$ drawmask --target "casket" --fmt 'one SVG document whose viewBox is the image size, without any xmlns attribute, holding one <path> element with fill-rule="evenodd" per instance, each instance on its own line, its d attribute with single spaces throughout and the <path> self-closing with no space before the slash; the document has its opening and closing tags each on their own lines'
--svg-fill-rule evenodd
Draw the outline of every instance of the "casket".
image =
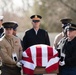
<svg viewBox="0 0 76 75">
<path fill-rule="evenodd" d="M 59 70 L 58 69 L 53 71 L 49 73 L 46 72 L 45 67 L 36 67 L 34 71 L 34 74 L 53 74 L 57 73 L 55 74 L 59 73 Z"/>
<path fill-rule="evenodd" d="M 59 70 L 58 69 L 53 71 L 53 72 L 48 73 L 45 71 L 45 67 L 36 67 L 34 71 L 34 74 L 55 74 L 59 73 Z M 23 74 L 26 75 L 28 74 Z"/>
<path fill-rule="evenodd" d="M 42 44 L 37 44 L 39 45 L 34 45 L 28 48 L 23 52 L 23 56 L 22 61 L 23 67 L 22 65 L 24 75 L 29 74 L 45 74 L 54 73 L 58 73 L 59 63 L 58 52 L 50 46 Z"/>
</svg>

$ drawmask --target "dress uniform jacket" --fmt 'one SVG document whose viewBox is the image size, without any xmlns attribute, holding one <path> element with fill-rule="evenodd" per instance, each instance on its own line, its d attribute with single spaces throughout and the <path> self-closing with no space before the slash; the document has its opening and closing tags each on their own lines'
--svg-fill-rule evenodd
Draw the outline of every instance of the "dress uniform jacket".
<svg viewBox="0 0 76 75">
<path fill-rule="evenodd" d="M 66 42 L 63 48 L 63 52 L 64 51 L 66 56 L 65 57 L 65 66 L 68 67 L 76 67 L 76 37 L 71 41 L 66 40 Z"/>
<path fill-rule="evenodd" d="M 60 68 L 59 75 L 76 75 L 76 36 L 74 39 L 70 41 L 66 40 L 65 45 L 64 43 L 63 51 L 65 54 L 65 59 L 64 62 L 65 60 L 65 65 L 64 66 L 60 66 Z"/>
<path fill-rule="evenodd" d="M 45 30 L 41 29 L 38 30 L 37 35 L 34 29 L 33 28 L 29 30 L 25 33 L 25 34 L 23 38 L 23 50 L 25 50 L 29 47 L 36 44 L 43 44 L 50 45 L 49 37 L 47 32 Z"/>
<path fill-rule="evenodd" d="M 62 32 L 60 33 L 55 37 L 54 42 L 54 47 L 57 49 L 58 44 L 60 40 L 64 37 L 64 33 Z"/>
<path fill-rule="evenodd" d="M 20 39 L 16 38 L 18 37 L 12 36 L 10 37 L 12 38 L 10 38 L 6 36 L 5 36 L 3 40 L 1 41 L 0 42 L 0 54 L 4 65 L 6 65 L 10 67 L 15 67 L 16 65 L 16 63 L 13 59 L 12 54 L 14 53 L 18 54 L 17 55 L 18 60 L 17 61 L 21 60 L 22 56 L 22 48 L 20 43 Z"/>
</svg>

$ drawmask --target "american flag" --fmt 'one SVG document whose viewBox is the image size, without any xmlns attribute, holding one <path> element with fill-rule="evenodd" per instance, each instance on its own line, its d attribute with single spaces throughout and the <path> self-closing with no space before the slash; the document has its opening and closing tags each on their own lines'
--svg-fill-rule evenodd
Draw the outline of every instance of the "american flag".
<svg viewBox="0 0 76 75">
<path fill-rule="evenodd" d="M 21 62 L 22 62 L 23 66 L 23 68 L 22 66 L 24 74 L 28 74 L 33 75 L 34 74 L 34 70 L 37 66 L 40 67 L 45 67 L 46 72 L 49 73 L 58 69 L 59 63 L 58 53 L 57 50 L 54 49 L 50 46 L 42 44 L 38 44 L 40 45 L 34 45 L 26 49 L 23 53 L 23 58 Z"/>
</svg>

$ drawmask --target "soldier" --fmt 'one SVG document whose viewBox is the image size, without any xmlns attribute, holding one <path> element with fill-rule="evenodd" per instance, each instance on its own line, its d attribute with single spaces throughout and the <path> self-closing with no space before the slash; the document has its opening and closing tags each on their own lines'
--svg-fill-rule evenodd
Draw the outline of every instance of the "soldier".
<svg viewBox="0 0 76 75">
<path fill-rule="evenodd" d="M 71 23 L 67 28 L 67 38 L 64 45 L 62 49 L 63 52 L 64 50 L 65 56 L 64 63 L 61 67 L 60 70 L 59 75 L 76 75 L 76 24 Z"/>
<path fill-rule="evenodd" d="M 64 60 L 65 55 L 62 51 L 62 47 L 63 47 L 67 36 L 66 33 L 66 28 L 65 27 L 69 25 L 70 25 L 70 24 L 72 20 L 72 19 L 67 18 L 65 19 L 61 19 L 62 27 L 62 32 L 58 34 L 55 38 L 54 43 L 54 47 L 57 51 L 58 49 L 60 59 L 60 63 L 58 64 L 63 65 L 64 64 L 63 60 Z M 60 71 L 60 66 L 59 69 Z M 58 73 L 57 75 L 59 75 Z"/>
<path fill-rule="evenodd" d="M 43 18 L 39 15 L 33 15 L 30 17 L 32 20 L 33 28 L 27 31 L 26 32 L 23 38 L 23 50 L 25 50 L 29 47 L 33 45 L 39 44 L 43 44 L 50 45 L 50 42 L 48 34 L 45 30 L 41 29 L 40 28 L 40 20 Z"/>
<path fill-rule="evenodd" d="M 29 47 L 36 44 L 43 44 L 50 45 L 49 37 L 47 32 L 45 30 L 41 29 L 40 28 L 40 20 L 43 18 L 39 15 L 33 15 L 30 17 L 32 20 L 33 28 L 27 31 L 26 32 L 23 38 L 23 50 L 25 50 Z"/>
<path fill-rule="evenodd" d="M 2 27 L 3 20 L 3 16 L 0 16 L 0 41 L 4 38 L 5 34 L 5 30 L 3 26 Z"/>
<path fill-rule="evenodd" d="M 62 32 L 57 35 L 54 40 L 54 46 L 57 50 L 58 43 L 63 37 L 67 37 L 64 35 L 66 34 L 65 27 L 70 24 L 68 23 L 71 23 L 72 19 L 68 18 L 64 18 L 66 19 L 61 19 L 62 27 Z"/>
<path fill-rule="evenodd" d="M 18 23 L 13 21 L 11 21 L 15 23 L 14 27 L 13 28 L 13 35 L 17 37 L 19 37 L 17 35 L 17 31 Z M 24 46 L 22 44 L 22 40 L 20 39 L 21 43 L 21 46 Z"/>
<path fill-rule="evenodd" d="M 4 37 L 5 35 L 5 30 L 3 26 L 2 27 L 3 20 L 3 16 L 0 16 L 0 40 L 1 42 Z M 1 56 L 0 58 L 0 75 L 1 75 L 1 71 L 2 61 Z"/>
<path fill-rule="evenodd" d="M 22 57 L 22 49 L 20 41 L 20 39 L 14 36 L 13 33 L 13 28 L 15 24 L 14 22 L 5 22 L 1 25 L 3 25 L 6 31 L 6 33 L 4 34 L 6 34 L 2 41 L 0 41 L 0 54 L 2 59 L 3 65 L 1 69 L 2 70 L 2 74 L 0 75 L 21 75 L 21 71 L 20 73 L 21 69 L 21 67 L 20 69 L 21 65 L 20 61 Z"/>
<path fill-rule="evenodd" d="M 18 25 L 17 22 L 14 22 L 15 24 L 13 28 L 13 35 L 16 36 L 17 36 L 17 29 Z"/>
</svg>

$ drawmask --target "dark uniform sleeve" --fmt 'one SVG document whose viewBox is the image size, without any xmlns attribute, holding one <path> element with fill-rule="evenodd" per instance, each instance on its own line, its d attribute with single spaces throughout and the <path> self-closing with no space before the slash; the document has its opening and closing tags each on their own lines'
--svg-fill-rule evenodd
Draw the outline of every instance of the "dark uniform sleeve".
<svg viewBox="0 0 76 75">
<path fill-rule="evenodd" d="M 72 65 L 76 65 L 76 51 L 70 53 L 72 53 L 72 56 L 71 56 L 66 59 L 65 57 L 65 63 L 71 66 Z"/>
<path fill-rule="evenodd" d="M 23 51 L 27 49 L 27 32 L 26 32 L 23 38 Z"/>
<path fill-rule="evenodd" d="M 49 36 L 47 32 L 45 32 L 45 41 L 46 45 L 50 45 L 50 41 Z"/>
<path fill-rule="evenodd" d="M 71 66 L 76 66 L 76 38 L 72 40 L 73 41 L 68 42 L 66 46 L 64 47 L 66 48 L 65 51 L 66 55 L 65 60 L 65 64 Z"/>
</svg>

